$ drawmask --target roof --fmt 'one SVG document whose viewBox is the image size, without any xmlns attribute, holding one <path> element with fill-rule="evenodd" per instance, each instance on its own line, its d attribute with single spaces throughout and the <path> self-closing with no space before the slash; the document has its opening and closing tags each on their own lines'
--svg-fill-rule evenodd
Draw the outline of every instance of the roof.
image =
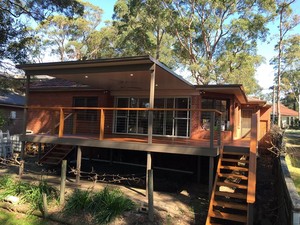
<svg viewBox="0 0 300 225">
<path fill-rule="evenodd" d="M 24 106 L 25 104 L 25 97 L 21 95 L 11 92 L 2 92 L 0 98 L 0 105 L 15 106 Z"/>
<path fill-rule="evenodd" d="M 83 87 L 87 87 L 89 86 L 78 83 L 74 81 L 67 80 L 56 78 L 52 79 L 46 79 L 33 81 L 30 85 L 30 88 L 33 89 L 38 89 L 58 88 L 74 88 Z"/>
<path fill-rule="evenodd" d="M 240 103 L 244 104 L 248 103 L 248 100 L 246 95 L 242 84 L 219 84 L 217 85 L 196 85 L 196 89 L 203 92 L 208 93 L 213 93 L 228 94 L 232 94 L 236 96 Z"/>
<path fill-rule="evenodd" d="M 195 90 L 194 86 L 170 69 L 150 56 L 139 56 L 137 57 L 128 57 L 79 61 L 57 62 L 48 63 L 30 64 L 17 65 L 17 68 L 24 70 L 27 76 L 36 75 L 47 75 L 58 78 L 77 82 L 78 83 L 90 86 L 90 87 L 104 90 L 117 91 L 124 90 L 128 91 L 150 90 L 150 77 L 152 71 L 155 70 L 155 82 L 156 90 Z"/>
<path fill-rule="evenodd" d="M 255 104 L 261 106 L 265 106 L 267 102 L 267 101 L 259 99 L 260 98 L 253 97 L 249 97 L 248 95 L 247 100 L 248 98 L 248 104 Z M 267 107 L 270 107 L 270 105 L 267 105 Z"/>
<path fill-rule="evenodd" d="M 280 103 L 280 112 L 281 116 L 285 116 L 298 117 L 298 115 L 299 115 L 297 111 L 291 109 Z M 275 115 L 277 112 L 277 104 L 275 104 Z"/>
</svg>

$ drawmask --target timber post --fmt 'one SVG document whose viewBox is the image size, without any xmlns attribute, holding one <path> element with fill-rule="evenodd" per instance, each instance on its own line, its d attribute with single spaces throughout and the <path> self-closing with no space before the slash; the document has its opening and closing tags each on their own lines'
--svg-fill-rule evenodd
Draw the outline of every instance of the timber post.
<svg viewBox="0 0 300 225">
<path fill-rule="evenodd" d="M 61 166 L 61 177 L 60 194 L 60 205 L 63 205 L 65 201 L 65 190 L 66 180 L 67 164 L 67 160 L 63 160 Z"/>
<path fill-rule="evenodd" d="M 80 177 L 81 165 L 82 153 L 81 148 L 79 145 L 77 148 L 77 156 L 76 171 L 76 183 L 79 184 L 80 182 Z"/>
<path fill-rule="evenodd" d="M 153 201 L 154 203 L 153 199 L 154 201 L 153 194 L 153 170 L 151 169 L 147 171 L 149 179 L 148 186 L 148 217 L 151 222 L 155 221 L 154 220 L 154 206 Z"/>
</svg>

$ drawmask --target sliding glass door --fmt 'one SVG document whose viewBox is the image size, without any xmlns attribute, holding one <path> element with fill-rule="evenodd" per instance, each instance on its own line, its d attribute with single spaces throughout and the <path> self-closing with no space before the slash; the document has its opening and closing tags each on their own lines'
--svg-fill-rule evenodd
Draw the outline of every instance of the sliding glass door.
<svg viewBox="0 0 300 225">
<path fill-rule="evenodd" d="M 174 109 L 174 111 L 157 110 L 153 112 L 153 135 L 171 136 L 188 137 L 189 135 L 189 127 L 190 115 L 189 111 L 179 111 L 175 109 L 190 109 L 190 103 L 189 98 L 159 98 L 154 100 L 154 108 L 159 108 L 163 109 L 166 108 L 170 109 Z M 115 115 L 115 127 L 114 131 L 117 133 L 146 134 L 147 134 L 148 130 L 148 111 L 135 111 L 129 110 L 124 111 L 118 110 Z M 149 100 L 145 98 L 117 98 L 116 107 L 131 108 L 149 108 Z"/>
</svg>

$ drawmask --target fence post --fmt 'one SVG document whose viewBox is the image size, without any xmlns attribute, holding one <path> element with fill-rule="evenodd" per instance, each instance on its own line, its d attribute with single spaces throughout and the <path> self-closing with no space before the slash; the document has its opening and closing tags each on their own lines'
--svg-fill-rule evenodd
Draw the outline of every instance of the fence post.
<svg viewBox="0 0 300 225">
<path fill-rule="evenodd" d="M 63 205 L 65 200 L 65 188 L 66 178 L 67 164 L 67 160 L 63 160 L 61 166 L 61 177 L 60 194 L 60 205 Z"/>
<path fill-rule="evenodd" d="M 47 218 L 48 216 L 48 210 L 47 197 L 46 193 L 42 193 L 43 207 L 43 214 L 44 218 Z"/>
<path fill-rule="evenodd" d="M 24 160 L 22 160 L 20 161 L 19 172 L 19 178 L 21 179 L 24 172 Z"/>
</svg>

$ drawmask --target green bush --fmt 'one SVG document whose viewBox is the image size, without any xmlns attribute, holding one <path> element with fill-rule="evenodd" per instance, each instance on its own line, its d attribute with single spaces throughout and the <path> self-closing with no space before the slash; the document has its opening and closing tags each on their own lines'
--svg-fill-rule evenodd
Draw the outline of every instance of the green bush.
<svg viewBox="0 0 300 225">
<path fill-rule="evenodd" d="M 21 181 L 16 181 L 12 178 L 8 176 L 5 176 L 0 178 L 0 185 L 1 189 L 0 194 L 0 200 L 2 200 L 6 198 L 6 197 L 10 195 L 19 197 L 21 200 L 21 202 L 30 204 L 32 210 L 40 209 L 42 212 L 42 207 L 43 203 L 42 196 L 43 193 L 46 193 L 48 202 L 49 201 L 56 200 L 58 199 L 58 191 L 53 187 L 49 185 L 44 181 L 42 181 L 37 184 L 33 184 Z"/>
<path fill-rule="evenodd" d="M 90 213 L 97 224 L 106 224 L 122 214 L 123 212 L 131 210 L 135 208 L 135 203 L 126 197 L 124 195 L 121 191 L 117 189 L 112 189 L 106 188 L 101 191 L 96 193 L 89 191 L 75 190 L 71 196 L 69 197 L 67 202 L 65 206 L 65 212 L 68 214 L 77 213 L 78 210 L 86 212 L 86 213 Z"/>
</svg>

